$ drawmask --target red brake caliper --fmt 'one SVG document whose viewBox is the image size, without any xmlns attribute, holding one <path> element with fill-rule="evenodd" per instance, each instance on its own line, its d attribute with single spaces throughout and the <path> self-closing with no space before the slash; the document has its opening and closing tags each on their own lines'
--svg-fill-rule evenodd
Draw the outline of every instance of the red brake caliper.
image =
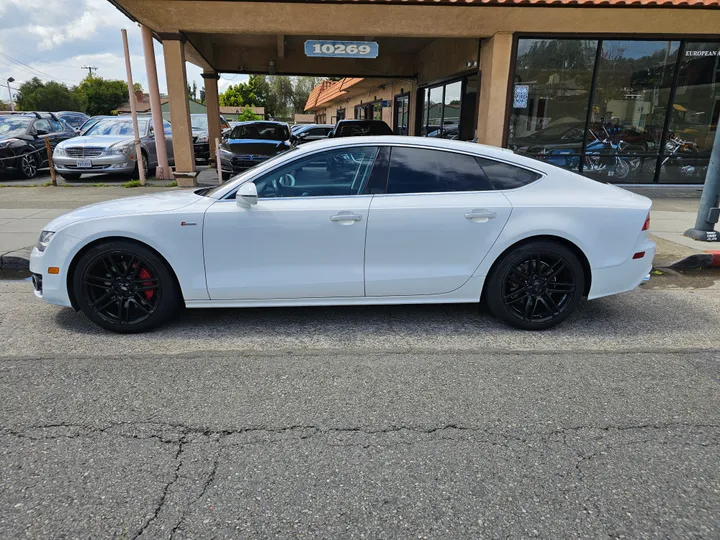
<svg viewBox="0 0 720 540">
<path fill-rule="evenodd" d="M 141 268 L 138 274 L 140 279 L 153 279 L 151 274 L 146 268 Z M 154 290 L 144 290 L 143 294 L 146 300 L 150 301 L 154 295 Z M 152 282 L 149 281 L 141 282 L 143 287 L 148 287 L 152 286 Z"/>
</svg>

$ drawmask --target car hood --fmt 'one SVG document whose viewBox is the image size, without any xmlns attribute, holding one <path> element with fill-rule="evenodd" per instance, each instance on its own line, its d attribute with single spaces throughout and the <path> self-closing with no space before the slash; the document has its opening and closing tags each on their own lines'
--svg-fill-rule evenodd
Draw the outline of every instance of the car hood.
<svg viewBox="0 0 720 540">
<path fill-rule="evenodd" d="M 222 146 L 234 154 L 249 154 L 266 155 L 271 156 L 282 150 L 286 150 L 289 146 L 283 141 L 267 140 L 245 139 L 230 139 Z"/>
<path fill-rule="evenodd" d="M 115 217 L 127 215 L 168 212 L 182 208 L 200 200 L 204 197 L 194 194 L 194 191 L 169 191 L 150 195 L 136 196 L 101 202 L 78 208 L 55 219 L 46 226 L 44 230 L 58 231 L 69 225 L 82 221 L 105 217 Z"/>
<path fill-rule="evenodd" d="M 132 136 L 112 136 L 108 135 L 104 136 L 99 135 L 95 136 L 89 135 L 91 136 L 82 136 L 74 137 L 62 142 L 57 146 L 64 146 L 83 147 L 87 146 L 108 148 L 112 146 L 132 143 L 134 139 Z"/>
</svg>

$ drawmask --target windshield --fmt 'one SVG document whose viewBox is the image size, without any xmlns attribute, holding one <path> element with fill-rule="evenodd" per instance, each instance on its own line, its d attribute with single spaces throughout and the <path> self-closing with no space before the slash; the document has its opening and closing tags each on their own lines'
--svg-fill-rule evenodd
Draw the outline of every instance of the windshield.
<svg viewBox="0 0 720 540">
<path fill-rule="evenodd" d="M 134 136 L 132 119 L 122 119 L 105 119 L 100 121 L 85 132 L 84 135 L 91 136 Z M 138 119 L 138 125 L 140 136 L 144 136 L 147 131 L 148 124 L 148 120 L 144 119 Z"/>
<path fill-rule="evenodd" d="M 230 135 L 230 139 L 244 139 L 263 140 L 284 141 L 289 139 L 289 134 L 288 129 L 285 125 L 256 123 L 257 124 L 245 124 L 234 127 Z"/>
<path fill-rule="evenodd" d="M 31 120 L 30 118 L 14 117 L 9 117 L 0 117 L 0 137 L 7 137 L 23 135 L 29 127 Z"/>
<path fill-rule="evenodd" d="M 391 135 L 394 133 L 385 122 L 350 122 L 340 125 L 338 136 L 344 137 L 351 136 L 382 135 Z"/>
<path fill-rule="evenodd" d="M 298 151 L 297 147 L 294 147 L 263 162 L 262 163 L 235 176 L 226 182 L 208 191 L 199 193 L 197 194 L 205 196 L 212 197 L 217 193 L 226 190 L 229 184 L 235 184 L 236 187 L 251 178 L 256 174 L 259 167 L 264 171 L 268 169 L 268 165 L 273 165 L 277 162 L 288 157 L 288 156 L 292 157 L 293 153 Z"/>
<path fill-rule="evenodd" d="M 208 131 L 208 124 L 206 115 L 191 115 L 191 125 L 194 130 Z"/>
<path fill-rule="evenodd" d="M 74 128 L 80 128 L 86 120 L 86 118 L 78 115 L 64 115 L 59 117 L 62 120 Z"/>
</svg>

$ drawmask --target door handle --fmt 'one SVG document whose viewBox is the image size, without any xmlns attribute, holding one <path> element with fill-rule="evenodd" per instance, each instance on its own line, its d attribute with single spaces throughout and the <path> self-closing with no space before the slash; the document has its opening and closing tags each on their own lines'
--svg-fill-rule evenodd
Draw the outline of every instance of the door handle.
<svg viewBox="0 0 720 540">
<path fill-rule="evenodd" d="M 348 212 L 349 213 L 341 213 L 330 216 L 330 220 L 334 222 L 356 222 L 362 219 L 361 215 Z"/>
<path fill-rule="evenodd" d="M 496 213 L 485 209 L 475 209 L 465 214 L 465 218 L 478 222 L 485 222 L 496 217 Z"/>
</svg>

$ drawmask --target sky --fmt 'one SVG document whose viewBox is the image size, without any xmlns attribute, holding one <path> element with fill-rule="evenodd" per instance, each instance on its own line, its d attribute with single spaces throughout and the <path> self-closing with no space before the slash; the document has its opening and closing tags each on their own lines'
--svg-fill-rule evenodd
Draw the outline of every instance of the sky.
<svg viewBox="0 0 720 540">
<path fill-rule="evenodd" d="M 107 79 L 126 79 L 121 30 L 127 28 L 134 82 L 140 82 L 146 91 L 148 89 L 140 30 L 138 26 L 126 17 L 106 0 L 0 0 L 0 86 L 0 99 L 8 101 L 6 82 L 9 77 L 15 78 L 10 87 L 17 89 L 19 85 L 35 76 L 45 81 L 54 80 L 70 86 L 78 84 L 89 72 L 81 66 L 97 66 L 95 74 Z M 160 92 L 167 92 L 161 43 L 154 41 Z M 231 85 L 248 79 L 245 75 L 222 75 L 219 84 L 220 93 Z M 203 86 L 200 67 L 187 63 L 188 83 L 195 81 L 199 89 Z"/>
</svg>

